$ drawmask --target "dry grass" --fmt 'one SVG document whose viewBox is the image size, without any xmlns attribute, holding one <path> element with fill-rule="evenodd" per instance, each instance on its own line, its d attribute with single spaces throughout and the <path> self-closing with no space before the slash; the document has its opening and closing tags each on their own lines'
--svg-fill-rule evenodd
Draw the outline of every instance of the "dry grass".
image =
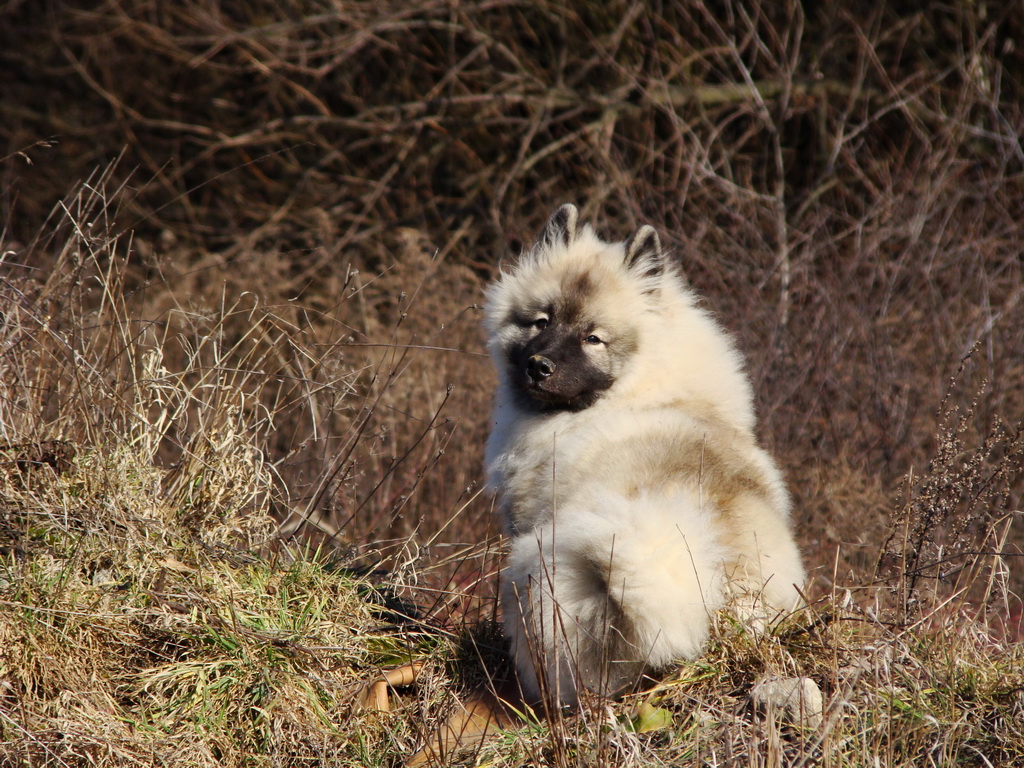
<svg viewBox="0 0 1024 768">
<path fill-rule="evenodd" d="M 763 438 L 784 464 L 796 500 L 798 533 L 813 574 L 810 609 L 761 639 L 724 626 L 707 655 L 644 696 L 500 733 L 464 760 L 509 765 L 1008 765 L 1021 758 L 1022 432 L 1024 405 L 1024 51 L 1020 10 L 978 2 L 852 9 L 845 4 L 680 3 L 370 4 L 107 0 L 86 6 L 13 2 L 0 7 L 0 54 L 8 69 L 0 111 L 0 691 L 0 763 L 38 765 L 163 763 L 388 765 L 412 750 L 464 690 L 501 671 L 491 620 L 499 546 L 479 474 L 492 380 L 474 308 L 500 261 L 530 239 L 554 205 L 574 199 L 609 237 L 651 221 L 747 353 L 759 400 Z M 809 732 L 756 709 L 747 694 L 766 673 L 811 676 L 827 695 L 825 725 Z M 352 690 L 377 669 L 412 657 L 428 660 L 426 675 L 395 715 L 352 714 Z"/>
<path fill-rule="evenodd" d="M 178 327 L 145 319 L 129 310 L 124 268 L 129 243 L 109 230 L 108 174 L 99 174 L 63 205 L 50 246 L 60 248 L 56 268 L 45 281 L 3 282 L 5 373 L 0 415 L 5 437 L 0 447 L 0 652 L 2 764 L 125 765 L 148 763 L 201 765 L 304 764 L 312 759 L 338 765 L 382 764 L 394 753 L 409 752 L 431 718 L 362 713 L 355 705 L 360 689 L 382 669 L 419 657 L 431 658 L 433 676 L 457 653 L 458 636 L 438 620 L 416 621 L 398 591 L 430 569 L 411 555 L 418 542 L 347 551 L 342 530 L 322 549 L 283 534 L 274 515 L 317 510 L 289 496 L 271 454 L 278 422 L 292 417 L 297 404 L 312 409 L 310 389 L 331 389 L 337 411 L 353 411 L 348 462 L 372 472 L 381 437 L 380 400 L 346 410 L 361 371 L 340 369 L 327 382 L 282 373 L 314 353 L 316 339 L 275 333 L 281 317 L 241 299 Z M 390 497 L 380 495 L 385 482 L 409 482 L 393 462 L 376 477 L 368 499 L 383 498 L 380 525 L 394 528 Z M 387 553 L 394 555 L 386 581 L 362 568 Z M 336 462 L 320 480 L 339 484 L 330 497 L 345 497 Z M 374 382 L 395 363 L 380 362 L 374 369 Z M 486 550 L 463 553 L 469 565 Z"/>
</svg>

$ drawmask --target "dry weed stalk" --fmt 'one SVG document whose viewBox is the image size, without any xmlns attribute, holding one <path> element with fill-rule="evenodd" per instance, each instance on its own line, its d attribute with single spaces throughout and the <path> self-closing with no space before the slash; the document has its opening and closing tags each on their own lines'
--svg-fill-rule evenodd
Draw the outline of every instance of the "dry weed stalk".
<svg viewBox="0 0 1024 768">
<path fill-rule="evenodd" d="M 950 615 L 976 612 L 987 620 L 991 611 L 1008 615 L 1021 598 L 1008 592 L 1009 559 L 1021 556 L 1007 548 L 1007 536 L 1015 522 L 1019 525 L 1020 511 L 1012 508 L 1013 488 L 1024 472 L 1024 433 L 1019 425 L 1015 430 L 997 421 L 974 448 L 967 445 L 979 395 L 964 413 L 944 399 L 940 412 L 935 454 L 921 478 L 907 477 L 906 497 L 893 512 L 890 531 L 879 554 L 878 575 L 892 590 L 897 621 L 903 625 L 933 614 Z M 951 383 L 951 389 L 957 385 L 958 374 Z"/>
</svg>

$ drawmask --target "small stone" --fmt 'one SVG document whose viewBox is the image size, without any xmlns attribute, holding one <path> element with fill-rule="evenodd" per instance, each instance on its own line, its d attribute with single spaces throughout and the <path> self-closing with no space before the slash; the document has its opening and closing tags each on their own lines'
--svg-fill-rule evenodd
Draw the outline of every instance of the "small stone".
<svg viewBox="0 0 1024 768">
<path fill-rule="evenodd" d="M 109 569 L 98 569 L 93 575 L 91 581 L 94 586 L 102 586 L 114 584 L 117 582 L 113 570 Z"/>
<path fill-rule="evenodd" d="M 819 687 L 813 680 L 807 677 L 769 677 L 761 680 L 754 685 L 750 693 L 751 700 L 758 706 L 768 709 L 773 709 L 783 714 L 794 724 L 815 728 L 821 725 L 823 717 L 823 697 Z"/>
</svg>

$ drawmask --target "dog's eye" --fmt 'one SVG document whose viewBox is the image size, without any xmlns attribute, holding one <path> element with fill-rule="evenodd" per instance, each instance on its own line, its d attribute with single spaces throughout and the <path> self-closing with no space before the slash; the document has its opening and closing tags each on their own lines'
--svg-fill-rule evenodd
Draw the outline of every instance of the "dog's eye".
<svg viewBox="0 0 1024 768">
<path fill-rule="evenodd" d="M 589 335 L 583 339 L 583 343 L 590 345 L 596 345 L 604 343 L 602 339 L 595 335 Z"/>
<path fill-rule="evenodd" d="M 538 330 L 543 330 L 548 326 L 549 322 L 548 317 L 543 317 L 536 318 L 531 324 L 532 327 Z"/>
</svg>

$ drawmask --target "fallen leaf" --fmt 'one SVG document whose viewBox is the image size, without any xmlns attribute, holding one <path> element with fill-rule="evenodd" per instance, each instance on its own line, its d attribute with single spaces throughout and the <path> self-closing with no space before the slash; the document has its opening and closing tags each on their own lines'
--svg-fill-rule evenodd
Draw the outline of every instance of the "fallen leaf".
<svg viewBox="0 0 1024 768">
<path fill-rule="evenodd" d="M 638 706 L 630 722 L 632 730 L 638 733 L 644 733 L 669 728 L 672 724 L 672 713 L 667 709 L 654 706 L 650 701 L 645 701 Z"/>
</svg>

